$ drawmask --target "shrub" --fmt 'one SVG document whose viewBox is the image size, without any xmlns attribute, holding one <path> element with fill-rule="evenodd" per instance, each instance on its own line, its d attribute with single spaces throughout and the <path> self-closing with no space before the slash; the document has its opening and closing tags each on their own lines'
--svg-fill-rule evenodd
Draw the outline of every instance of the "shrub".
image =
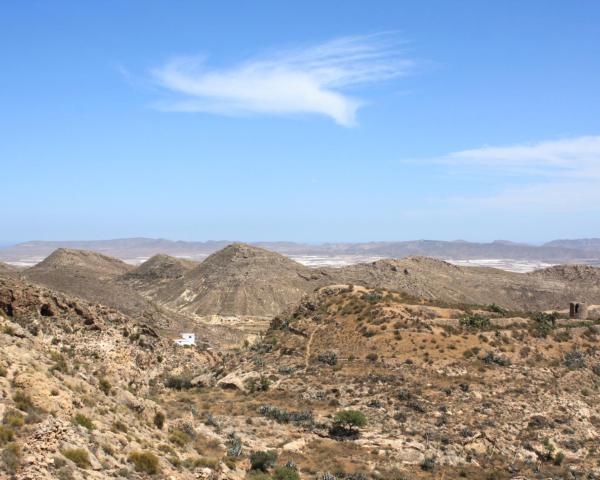
<svg viewBox="0 0 600 480">
<path fill-rule="evenodd" d="M 73 418 L 73 422 L 77 425 L 83 426 L 85 428 L 89 430 L 93 430 L 94 429 L 94 425 L 92 420 L 83 414 L 79 413 Z"/>
<path fill-rule="evenodd" d="M 84 469 L 90 466 L 90 461 L 88 452 L 84 449 L 76 448 L 66 449 L 61 452 L 63 456 L 75 463 L 77 467 Z"/>
<path fill-rule="evenodd" d="M 494 363 L 501 366 L 510 366 L 512 363 L 510 359 L 503 357 L 495 355 L 493 352 L 488 352 L 482 359 L 483 363 L 489 364 Z"/>
<path fill-rule="evenodd" d="M 265 472 L 271 467 L 274 466 L 277 459 L 277 453 L 274 451 L 257 451 L 252 453 L 250 457 L 251 467 L 252 470 L 257 470 Z"/>
<path fill-rule="evenodd" d="M 431 457 L 427 457 L 421 462 L 420 467 L 423 471 L 431 471 L 435 468 L 436 462 L 435 458 Z"/>
<path fill-rule="evenodd" d="M 467 314 L 460 318 L 459 323 L 464 327 L 474 330 L 478 330 L 485 329 L 490 327 L 490 319 L 484 315 L 478 314 Z"/>
<path fill-rule="evenodd" d="M 13 427 L 18 428 L 24 425 L 25 422 L 24 417 L 19 411 L 12 409 L 8 409 L 5 413 L 2 420 L 3 424 Z"/>
<path fill-rule="evenodd" d="M 138 452 L 132 452 L 129 457 L 129 461 L 133 463 L 136 471 L 152 475 L 158 473 L 160 469 L 159 466 L 159 460 L 157 456 L 150 452 L 146 451 L 142 451 Z"/>
<path fill-rule="evenodd" d="M 556 312 L 549 313 L 543 312 L 536 312 L 530 315 L 533 322 L 531 326 L 531 329 L 534 336 L 545 338 L 555 327 L 559 314 Z"/>
<path fill-rule="evenodd" d="M 102 378 L 99 382 L 99 387 L 102 392 L 106 395 L 109 395 L 112 387 L 110 383 L 106 378 Z"/>
<path fill-rule="evenodd" d="M 15 403 L 16 408 L 24 412 L 30 412 L 35 409 L 33 402 L 30 397 L 30 396 L 25 393 L 21 391 L 17 391 L 13 396 L 13 400 Z"/>
<path fill-rule="evenodd" d="M 557 452 L 555 456 L 553 461 L 554 465 L 559 466 L 561 465 L 564 460 L 565 456 L 563 452 Z"/>
<path fill-rule="evenodd" d="M 328 365 L 335 366 L 337 363 L 337 356 L 336 352 L 328 351 L 326 352 L 321 353 L 317 356 L 317 360 L 322 363 L 324 363 Z"/>
<path fill-rule="evenodd" d="M 564 362 L 568 369 L 575 369 L 584 368 L 586 365 L 585 355 L 583 352 L 574 349 L 566 353 L 564 357 Z"/>
<path fill-rule="evenodd" d="M 14 439 L 14 431 L 13 429 L 9 427 L 4 425 L 0 425 L 0 445 L 4 445 L 5 444 L 13 441 Z"/>
<path fill-rule="evenodd" d="M 7 369 L 3 366 L 0 366 L 0 377 L 6 377 L 8 373 Z"/>
<path fill-rule="evenodd" d="M 165 386 L 172 389 L 179 390 L 191 389 L 192 387 L 190 378 L 183 376 L 168 376 L 165 381 Z"/>
<path fill-rule="evenodd" d="M 263 405 L 258 409 L 258 413 L 262 415 L 273 419 L 280 423 L 292 423 L 299 424 L 312 423 L 314 418 L 312 411 L 292 412 L 288 412 L 280 408 L 268 405 Z"/>
<path fill-rule="evenodd" d="M 269 379 L 262 375 L 258 379 L 254 378 L 250 378 L 245 381 L 245 385 L 247 390 L 251 393 L 268 391 L 271 383 Z"/>
<path fill-rule="evenodd" d="M 367 354 L 365 358 L 369 361 L 374 362 L 378 359 L 378 355 L 377 354 L 372 352 L 372 353 Z"/>
<path fill-rule="evenodd" d="M 17 472 L 21 464 L 21 458 L 22 454 L 20 445 L 14 442 L 8 444 L 2 452 L 2 459 L 5 466 L 7 470 L 11 473 Z"/>
<path fill-rule="evenodd" d="M 162 429 L 164 424 L 165 419 L 165 415 L 161 412 L 159 411 L 155 413 L 153 421 L 155 426 L 159 429 Z"/>
<path fill-rule="evenodd" d="M 171 432 L 171 433 L 169 437 L 169 440 L 173 443 L 181 447 L 182 447 L 189 443 L 192 439 L 192 437 L 186 433 L 181 430 L 177 429 L 176 429 Z"/>
<path fill-rule="evenodd" d="M 50 370 L 53 371 L 58 371 L 62 373 L 68 373 L 69 370 L 68 365 L 63 355 L 57 352 L 50 352 L 50 356 L 54 363 Z"/>
<path fill-rule="evenodd" d="M 292 467 L 286 465 L 281 467 L 276 468 L 273 477 L 276 480 L 300 480 L 300 476 L 296 469 Z"/>
<path fill-rule="evenodd" d="M 491 304 L 487 306 L 487 308 L 488 311 L 496 313 L 500 315 L 505 315 L 509 312 L 507 310 L 502 307 L 499 306 L 494 303 Z"/>
<path fill-rule="evenodd" d="M 226 443 L 227 449 L 227 456 L 235 458 L 236 457 L 240 457 L 242 453 L 243 449 L 241 441 L 232 431 L 228 436 Z"/>
</svg>

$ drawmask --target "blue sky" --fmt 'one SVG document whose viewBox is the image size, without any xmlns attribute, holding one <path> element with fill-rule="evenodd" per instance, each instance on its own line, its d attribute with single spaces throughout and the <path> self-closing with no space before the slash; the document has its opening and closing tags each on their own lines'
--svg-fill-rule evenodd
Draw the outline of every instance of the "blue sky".
<svg viewBox="0 0 600 480">
<path fill-rule="evenodd" d="M 0 159 L 3 206 L 0 240 L 91 239 L 137 236 L 203 240 L 211 239 L 325 241 L 403 240 L 419 238 L 489 240 L 500 238 L 536 242 L 557 238 L 600 236 L 600 3 L 593 1 L 434 1 L 170 2 L 171 1 L 5 2 L 0 7 Z"/>
</svg>

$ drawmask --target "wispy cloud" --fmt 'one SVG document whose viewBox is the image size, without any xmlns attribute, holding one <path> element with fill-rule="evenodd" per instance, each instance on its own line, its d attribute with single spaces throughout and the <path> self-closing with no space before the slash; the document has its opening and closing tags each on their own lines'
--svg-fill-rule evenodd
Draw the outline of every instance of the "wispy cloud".
<svg viewBox="0 0 600 480">
<path fill-rule="evenodd" d="M 348 88 L 390 80 L 406 74 L 413 68 L 413 62 L 404 56 L 402 45 L 392 33 L 380 33 L 371 35 L 338 38 L 325 43 L 306 47 L 274 52 L 268 55 L 254 57 L 227 68 L 212 68 L 205 57 L 179 57 L 152 71 L 151 75 L 156 83 L 170 93 L 177 94 L 179 98 L 161 103 L 160 108 L 173 111 L 204 112 L 227 115 L 268 114 L 273 115 L 302 114 L 321 114 L 331 118 L 340 125 L 351 126 L 355 124 L 357 111 L 365 102 L 348 94 Z"/>
<path fill-rule="evenodd" d="M 541 174 L 551 176 L 555 175 L 581 177 L 600 176 L 600 136 L 584 136 L 580 137 L 501 147 L 488 146 L 481 148 L 458 151 L 441 158 L 442 162 L 458 165 L 487 167 L 497 170 L 524 169 L 531 171 L 536 171 Z"/>
<path fill-rule="evenodd" d="M 462 168 L 477 176 L 489 184 L 490 177 L 495 179 L 495 188 L 488 194 L 458 195 L 446 200 L 455 207 L 470 209 L 485 209 L 519 211 L 569 212 L 576 213 L 600 211 L 600 136 L 582 136 L 578 137 L 509 146 L 491 146 L 454 152 L 434 160 L 435 163 Z M 513 174 L 507 179 L 505 173 Z M 515 174 L 520 174 L 515 181 Z"/>
</svg>

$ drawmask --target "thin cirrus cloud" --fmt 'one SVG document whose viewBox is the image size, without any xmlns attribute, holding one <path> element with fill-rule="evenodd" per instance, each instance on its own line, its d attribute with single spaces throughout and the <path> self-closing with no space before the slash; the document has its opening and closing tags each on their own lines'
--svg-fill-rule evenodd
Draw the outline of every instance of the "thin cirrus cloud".
<svg viewBox="0 0 600 480">
<path fill-rule="evenodd" d="M 204 57 L 181 57 L 173 59 L 164 65 L 151 71 L 152 80 L 166 92 L 176 95 L 177 99 L 160 102 L 158 108 L 171 111 L 202 112 L 225 115 L 270 115 L 315 114 L 327 116 L 346 128 L 355 125 L 357 112 L 364 102 L 347 93 L 346 89 L 390 80 L 407 74 L 414 67 L 414 62 L 404 56 L 401 42 L 391 33 L 380 33 L 371 35 L 338 38 L 325 43 L 306 47 L 274 52 L 269 55 L 255 57 L 226 68 L 211 67 Z"/>
<path fill-rule="evenodd" d="M 564 212 L 579 213 L 600 211 L 600 190 L 597 185 L 600 180 L 600 136 L 582 136 L 570 138 L 507 146 L 491 146 L 454 152 L 435 160 L 435 163 L 445 165 L 453 169 L 462 168 L 489 182 L 489 178 L 495 178 L 496 188 L 488 194 L 469 196 L 460 195 L 446 200 L 455 207 L 479 210 L 484 209 L 514 211 Z"/>
</svg>

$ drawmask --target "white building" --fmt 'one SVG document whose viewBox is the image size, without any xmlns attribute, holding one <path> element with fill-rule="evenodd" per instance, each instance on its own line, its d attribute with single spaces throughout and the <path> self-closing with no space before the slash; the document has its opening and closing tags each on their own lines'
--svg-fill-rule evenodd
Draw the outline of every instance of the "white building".
<svg viewBox="0 0 600 480">
<path fill-rule="evenodd" d="M 184 346 L 194 345 L 196 344 L 195 339 L 195 334 L 193 333 L 181 333 L 181 338 L 176 339 L 175 342 L 177 345 Z"/>
</svg>

